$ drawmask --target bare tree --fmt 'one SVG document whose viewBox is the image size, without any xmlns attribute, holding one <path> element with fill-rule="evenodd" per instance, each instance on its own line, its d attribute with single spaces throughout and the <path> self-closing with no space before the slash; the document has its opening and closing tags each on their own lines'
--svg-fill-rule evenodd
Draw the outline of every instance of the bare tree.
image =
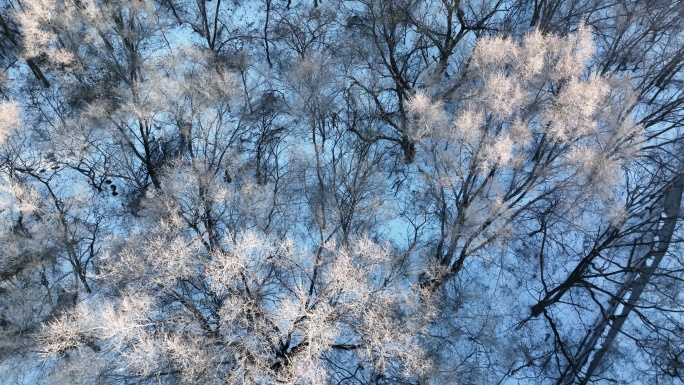
<svg viewBox="0 0 684 385">
<path fill-rule="evenodd" d="M 635 377 L 664 382 L 682 378 L 681 261 L 679 246 L 682 5 L 676 2 L 540 0 L 536 1 L 239 1 L 28 1 L 12 2 L 0 12 L 0 62 L 5 70 L 0 108 L 0 175 L 5 183 L 0 196 L 0 294 L 1 371 L 17 373 L 17 362 L 40 353 L 44 366 L 23 372 L 47 383 L 491 383 L 627 382 Z"/>
</svg>

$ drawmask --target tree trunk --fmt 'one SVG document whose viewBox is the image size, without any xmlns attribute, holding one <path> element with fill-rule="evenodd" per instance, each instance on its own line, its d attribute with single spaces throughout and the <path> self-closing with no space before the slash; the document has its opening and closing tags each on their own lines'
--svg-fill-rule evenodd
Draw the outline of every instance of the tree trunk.
<svg viewBox="0 0 684 385">
<path fill-rule="evenodd" d="M 636 305 L 647 284 L 665 255 L 672 238 L 680 212 L 682 195 L 684 188 L 684 174 L 680 173 L 675 178 L 671 186 L 665 191 L 661 201 L 662 206 L 661 227 L 655 231 L 654 239 L 649 249 L 641 259 L 637 261 L 634 270 L 627 275 L 623 284 L 614 296 L 605 313 L 600 315 L 594 326 L 583 340 L 573 361 L 569 363 L 563 375 L 559 380 L 557 384 L 568 385 L 576 381 L 580 384 L 585 385 L 589 381 L 600 364 L 604 355 L 614 341 L 631 311 Z"/>
</svg>

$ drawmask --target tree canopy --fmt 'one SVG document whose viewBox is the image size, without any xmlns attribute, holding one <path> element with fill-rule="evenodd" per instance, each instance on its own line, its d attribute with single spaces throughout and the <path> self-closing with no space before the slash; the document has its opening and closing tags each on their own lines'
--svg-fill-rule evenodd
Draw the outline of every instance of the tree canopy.
<svg viewBox="0 0 684 385">
<path fill-rule="evenodd" d="M 684 79 L 684 3 L 676 1 L 598 0 L 339 0 L 4 0 L 0 18 L 0 378 L 15 384 L 669 384 L 684 383 L 684 262 L 682 246 Z"/>
</svg>

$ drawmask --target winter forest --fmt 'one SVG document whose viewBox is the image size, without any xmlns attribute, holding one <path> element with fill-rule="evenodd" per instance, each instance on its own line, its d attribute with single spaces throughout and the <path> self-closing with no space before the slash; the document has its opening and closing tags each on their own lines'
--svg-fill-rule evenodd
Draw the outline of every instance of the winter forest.
<svg viewBox="0 0 684 385">
<path fill-rule="evenodd" d="M 669 0 L 2 0 L 0 12 L 0 384 L 551 384 L 684 384 L 684 210 L 684 2 Z"/>
</svg>

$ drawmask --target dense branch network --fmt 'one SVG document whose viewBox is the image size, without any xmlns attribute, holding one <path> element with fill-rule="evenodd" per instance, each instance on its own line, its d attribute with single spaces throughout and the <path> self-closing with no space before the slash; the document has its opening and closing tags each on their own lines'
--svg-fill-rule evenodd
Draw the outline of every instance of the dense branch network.
<svg viewBox="0 0 684 385">
<path fill-rule="evenodd" d="M 684 381 L 680 210 L 682 182 L 681 136 L 684 6 L 676 2 L 547 0 L 483 1 L 353 0 L 337 1 L 9 0 L 0 13 L 0 292 L 0 377 L 21 383 L 315 384 L 532 383 L 675 383 Z"/>
</svg>

